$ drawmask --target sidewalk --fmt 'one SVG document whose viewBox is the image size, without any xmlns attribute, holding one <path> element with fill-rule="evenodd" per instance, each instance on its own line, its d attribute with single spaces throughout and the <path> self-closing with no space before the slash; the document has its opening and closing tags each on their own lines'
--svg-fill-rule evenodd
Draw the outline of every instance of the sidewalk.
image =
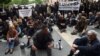
<svg viewBox="0 0 100 56">
<path fill-rule="evenodd" d="M 63 40 L 61 41 L 63 48 L 62 50 L 56 49 L 58 48 L 53 48 L 52 51 L 52 56 L 67 56 L 70 50 L 70 45 L 57 33 L 55 29 L 52 33 L 52 36 L 54 40 L 54 43 L 56 43 L 60 40 L 59 39 Z M 5 53 L 6 45 L 7 47 L 6 43 L 0 42 L 1 47 L 0 48 L 0 56 L 30 56 L 30 49 L 26 48 L 25 49 L 24 53 L 23 50 L 22 52 L 19 46 L 15 48 L 15 50 L 13 54 L 9 54 L 7 55 L 3 54 Z M 39 52 L 38 51 L 37 56 L 48 56 L 46 54 L 48 53 L 41 51 L 43 52 Z M 21 42 L 25 42 L 26 44 L 27 40 L 27 37 L 23 37 L 21 40 L 20 38 Z"/>
<path fill-rule="evenodd" d="M 76 38 L 80 38 L 79 37 L 78 35 L 71 35 L 71 32 L 74 30 L 71 28 L 67 27 L 66 32 L 60 33 L 60 32 L 57 26 L 54 26 L 53 28 L 64 40 L 71 46 L 73 42 Z"/>
<path fill-rule="evenodd" d="M 60 32 L 57 26 L 53 26 L 53 28 L 65 41 L 71 46 L 73 42 L 76 38 L 81 38 L 77 35 L 71 35 L 71 33 L 73 30 L 73 28 L 71 27 L 67 27 L 66 30 L 68 31 L 61 33 Z M 93 26 L 88 26 L 87 30 L 95 30 L 97 32 L 97 36 L 100 41 L 100 29 L 93 28 L 95 27 Z"/>
<path fill-rule="evenodd" d="M 72 35 L 70 34 L 73 30 L 74 29 L 69 27 L 65 30 L 68 30 L 66 32 L 62 33 L 61 34 L 57 26 L 53 26 L 54 31 L 52 32 L 52 36 L 54 40 L 54 43 L 56 43 L 60 40 L 59 39 L 63 40 L 61 41 L 63 48 L 62 50 L 61 50 L 53 48 L 52 51 L 52 56 L 67 56 L 69 53 L 71 46 L 73 42 L 76 38 L 79 38 L 78 35 Z M 25 47 L 25 52 L 22 52 L 19 46 L 15 48 L 15 50 L 13 54 L 4 55 L 6 54 L 4 54 L 6 47 L 7 46 L 5 42 L 0 42 L 0 56 L 30 56 L 30 49 L 26 48 Z M 47 56 L 46 53 L 47 52 L 41 52 L 37 53 L 37 56 Z M 88 27 L 88 29 L 93 29 L 97 31 L 98 33 L 98 38 L 100 35 L 100 29 L 95 29 L 91 27 Z M 27 37 L 23 37 L 21 40 L 20 38 L 21 42 L 25 42 L 26 44 L 27 40 Z M 99 37 L 99 39 L 100 39 L 100 38 Z"/>
</svg>

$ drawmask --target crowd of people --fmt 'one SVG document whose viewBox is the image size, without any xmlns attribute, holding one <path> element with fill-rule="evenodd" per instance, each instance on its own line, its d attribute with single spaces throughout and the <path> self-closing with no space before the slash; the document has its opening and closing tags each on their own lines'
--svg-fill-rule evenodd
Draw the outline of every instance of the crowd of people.
<svg viewBox="0 0 100 56">
<path fill-rule="evenodd" d="M 96 23 L 96 27 L 94 27 L 100 29 L 100 11 L 99 13 L 100 8 L 96 10 L 92 8 L 87 12 L 85 7 L 82 7 L 85 9 L 80 8 L 80 11 L 82 12 L 75 14 L 77 13 L 71 12 L 69 12 L 64 14 L 60 13 L 58 9 L 59 7 L 59 3 L 57 2 L 53 5 L 40 5 L 38 4 L 34 7 L 32 7 L 32 16 L 30 17 L 25 17 L 23 18 L 19 16 L 18 10 L 23 8 L 20 7 L 19 5 L 18 8 L 16 8 L 14 7 L 8 10 L 9 9 L 5 9 L 5 13 L 0 13 L 0 39 L 2 39 L 2 38 L 7 40 L 7 43 L 8 47 L 5 53 L 6 54 L 8 54 L 10 52 L 12 54 L 15 47 L 16 46 L 19 44 L 19 38 L 24 37 L 22 36 L 27 35 L 27 40 L 28 38 L 27 44 L 26 46 L 30 47 L 30 39 L 33 39 L 34 44 L 31 47 L 31 51 L 30 55 L 33 56 L 35 56 L 35 51 L 39 49 L 47 49 L 48 55 L 49 56 L 51 56 L 51 49 L 53 46 L 53 39 L 51 35 L 51 34 L 53 30 L 52 26 L 56 24 L 59 29 L 61 33 L 64 32 L 66 32 L 67 27 L 73 27 L 73 32 L 70 34 L 74 35 L 78 33 L 80 34 L 80 37 L 82 37 L 87 30 L 87 26 L 90 25 L 95 25 Z M 80 40 L 76 40 L 73 45 L 73 49 L 71 50 L 71 54 L 69 56 L 73 55 L 73 54 L 76 50 L 80 50 L 80 52 L 78 56 L 83 56 L 81 55 L 89 56 L 98 55 L 100 56 L 99 54 L 100 50 L 100 45 L 98 48 L 99 40 L 98 42 L 97 37 L 93 30 L 92 32 L 91 30 L 91 32 L 89 31 L 86 35 L 90 34 L 89 35 L 89 38 L 85 38 Z M 26 7 L 24 7 L 24 9 L 29 9 Z M 90 5 L 95 5 L 93 4 L 92 4 Z M 87 45 L 88 43 L 89 45 L 89 46 Z M 82 43 L 85 42 L 87 43 Z M 89 55 L 92 54 L 94 55 Z M 100 4 L 99 6 L 100 7 Z M 94 36 L 91 36 L 92 35 Z M 91 43 L 92 42 L 94 43 Z M 81 43 L 83 44 L 80 44 Z M 87 52 L 89 53 L 86 53 Z"/>
<path fill-rule="evenodd" d="M 86 13 L 92 12 L 96 13 L 94 12 L 100 11 L 100 1 L 96 2 L 97 1 L 91 2 L 90 2 L 87 0 L 83 1 L 85 0 L 81 1 L 83 2 L 81 5 L 80 9 L 80 13 L 82 9 L 83 10 L 87 12 Z"/>
</svg>

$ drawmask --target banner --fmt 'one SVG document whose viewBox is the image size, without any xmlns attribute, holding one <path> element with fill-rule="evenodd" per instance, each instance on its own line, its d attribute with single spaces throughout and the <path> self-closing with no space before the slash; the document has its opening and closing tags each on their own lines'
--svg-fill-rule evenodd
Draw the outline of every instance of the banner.
<svg viewBox="0 0 100 56">
<path fill-rule="evenodd" d="M 29 17 L 32 16 L 32 9 L 20 9 L 19 12 L 19 16 L 23 18 L 25 17 Z"/>
<path fill-rule="evenodd" d="M 59 10 L 68 10 L 72 11 L 77 10 L 78 11 L 80 7 L 81 2 L 79 1 L 69 1 L 63 2 L 63 1 L 59 3 Z"/>
</svg>

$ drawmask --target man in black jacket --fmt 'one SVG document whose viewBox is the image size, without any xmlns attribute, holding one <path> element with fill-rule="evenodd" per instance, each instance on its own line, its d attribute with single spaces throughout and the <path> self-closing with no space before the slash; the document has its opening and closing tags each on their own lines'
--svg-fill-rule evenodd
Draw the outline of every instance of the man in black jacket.
<svg viewBox="0 0 100 56">
<path fill-rule="evenodd" d="M 41 30 L 37 31 L 33 36 L 33 39 L 34 45 L 32 45 L 31 54 L 30 52 L 31 56 L 36 56 L 35 51 L 39 50 L 37 49 L 42 50 L 40 49 L 44 50 L 48 50 L 47 51 L 48 56 L 51 56 L 51 49 L 53 46 L 52 42 L 53 40 L 51 35 L 49 31 L 48 32 L 48 27 L 47 26 L 43 26 Z"/>
<path fill-rule="evenodd" d="M 65 32 L 67 27 L 66 19 L 64 19 L 63 15 L 60 15 L 60 16 L 57 22 L 57 25 L 60 31 L 61 32 Z"/>
<path fill-rule="evenodd" d="M 77 56 L 100 56 L 100 43 L 98 39 L 97 38 L 97 33 L 93 30 L 89 30 L 87 33 L 87 37 L 85 37 L 78 39 L 75 40 L 72 46 L 72 48 L 69 55 L 67 56 L 73 56 L 73 54 L 77 51 L 75 50 L 79 50 L 79 54 L 78 52 Z"/>
</svg>

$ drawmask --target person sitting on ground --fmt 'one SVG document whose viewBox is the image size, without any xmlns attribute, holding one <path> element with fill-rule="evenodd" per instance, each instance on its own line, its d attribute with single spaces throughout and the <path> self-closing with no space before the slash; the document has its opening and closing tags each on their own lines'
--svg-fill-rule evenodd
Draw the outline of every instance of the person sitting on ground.
<svg viewBox="0 0 100 56">
<path fill-rule="evenodd" d="M 24 31 L 23 31 L 25 27 L 24 28 L 23 24 L 24 26 L 22 18 L 20 16 L 17 20 L 17 25 L 16 26 L 19 31 L 18 32 L 20 33 L 19 37 L 23 37 L 24 35 Z M 20 32 L 20 30 L 21 30 L 21 31 Z"/>
<path fill-rule="evenodd" d="M 76 15 L 73 13 L 71 17 L 69 26 L 71 27 L 76 25 L 77 23 L 76 19 Z"/>
<path fill-rule="evenodd" d="M 69 25 L 70 25 L 70 21 L 72 16 L 72 13 L 68 13 L 66 17 L 67 23 Z"/>
<path fill-rule="evenodd" d="M 87 19 L 87 13 L 86 15 L 85 11 L 84 11 L 81 12 L 83 17 L 84 15 Z"/>
<path fill-rule="evenodd" d="M 72 33 L 71 32 L 72 36 L 74 34 L 80 33 L 80 34 L 86 31 L 87 27 L 87 22 L 86 17 L 82 16 L 81 17 L 77 23 L 77 25 L 75 25 L 75 27 Z"/>
<path fill-rule="evenodd" d="M 97 32 L 94 30 L 91 30 L 87 31 L 87 32 L 86 36 L 83 37 L 75 40 L 73 44 L 69 55 L 67 56 L 73 56 L 77 49 L 78 50 L 79 50 L 78 54 L 75 56 L 100 56 L 100 42 L 97 37 Z"/>
<path fill-rule="evenodd" d="M 57 25 L 58 27 L 61 32 L 65 32 L 67 27 L 66 19 L 64 19 L 63 15 L 60 15 L 59 20 L 58 18 Z"/>
<path fill-rule="evenodd" d="M 49 18 L 51 17 L 46 17 L 45 21 L 44 19 L 44 24 L 48 26 L 50 32 L 54 31 L 53 30 L 52 28 L 53 24 L 53 19 Z"/>
<path fill-rule="evenodd" d="M 51 49 L 53 46 L 53 42 L 52 44 L 53 40 L 53 39 L 50 32 L 48 31 L 48 27 L 44 25 L 43 24 L 42 29 L 38 30 L 33 36 L 33 41 L 34 45 L 33 43 L 30 55 L 32 56 L 36 56 L 35 51 L 39 50 L 37 49 L 42 50 L 47 50 L 47 52 L 48 56 L 51 56 Z"/>
<path fill-rule="evenodd" d="M 97 12 L 96 17 L 94 23 L 98 22 L 96 23 L 98 23 L 96 27 L 94 28 L 100 28 L 100 12 Z"/>
<path fill-rule="evenodd" d="M 88 24 L 91 25 L 92 25 L 94 20 L 95 20 L 95 17 L 93 13 L 91 12 L 89 12 L 89 20 Z"/>
<path fill-rule="evenodd" d="M 10 26 L 9 29 L 8 33 L 7 34 L 7 44 L 8 46 L 6 51 L 5 54 L 8 54 L 10 51 L 10 54 L 12 54 L 14 49 L 15 41 L 16 39 L 17 41 L 18 33 L 14 26 Z"/>
</svg>

